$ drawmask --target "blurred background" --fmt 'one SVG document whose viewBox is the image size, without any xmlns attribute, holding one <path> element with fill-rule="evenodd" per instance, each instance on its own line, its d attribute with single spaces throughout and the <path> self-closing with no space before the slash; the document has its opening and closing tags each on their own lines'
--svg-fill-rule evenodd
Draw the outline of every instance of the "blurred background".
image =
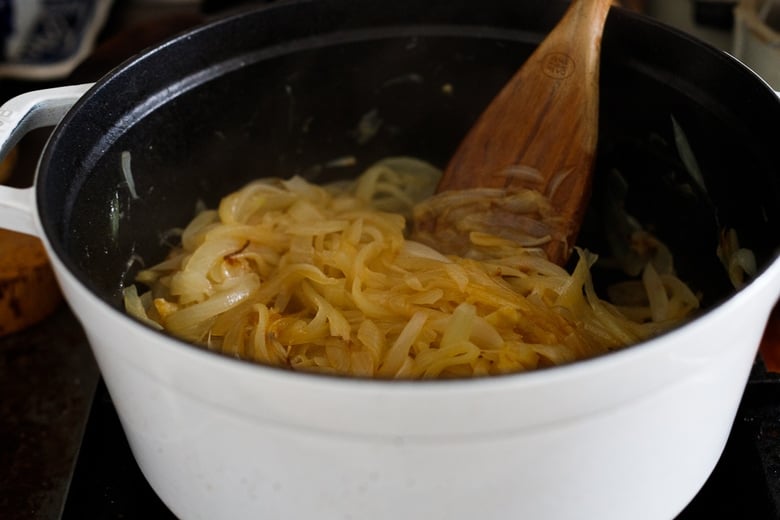
<svg viewBox="0 0 780 520">
<path fill-rule="evenodd" d="M 0 0 L 0 39 L 2 54 L 0 77 L 7 77 L 41 80 L 66 77 L 89 55 L 95 44 L 116 31 L 118 24 L 126 26 L 142 23 L 171 24 L 171 17 L 185 17 L 192 23 L 274 0 Z M 643 13 L 683 30 L 732 54 L 744 61 L 777 88 L 780 89 L 780 0 L 615 0 L 618 4 Z"/>
</svg>

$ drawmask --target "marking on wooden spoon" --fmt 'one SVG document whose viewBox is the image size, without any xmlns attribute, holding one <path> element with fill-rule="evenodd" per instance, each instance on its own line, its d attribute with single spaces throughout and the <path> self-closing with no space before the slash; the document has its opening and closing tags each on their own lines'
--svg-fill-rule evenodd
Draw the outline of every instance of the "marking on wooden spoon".
<svg viewBox="0 0 780 520">
<path fill-rule="evenodd" d="M 565 79 L 573 74 L 575 67 L 575 63 L 573 59 L 566 54 L 557 52 L 546 55 L 543 60 L 543 65 L 542 69 L 545 74 L 551 78 L 556 79 Z"/>
</svg>

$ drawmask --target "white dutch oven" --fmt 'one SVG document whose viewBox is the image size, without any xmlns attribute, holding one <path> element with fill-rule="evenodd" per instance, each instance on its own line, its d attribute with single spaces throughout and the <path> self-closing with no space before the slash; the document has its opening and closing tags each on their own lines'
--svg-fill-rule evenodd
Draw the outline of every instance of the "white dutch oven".
<svg viewBox="0 0 780 520">
<path fill-rule="evenodd" d="M 141 325 L 124 314 L 117 295 L 137 267 L 129 258 L 158 259 L 165 253 L 158 234 L 188 220 L 198 199 L 212 203 L 259 171 L 295 173 L 316 162 L 355 151 L 353 124 L 373 108 L 385 119 L 376 141 L 357 149 L 360 166 L 374 156 L 403 152 L 437 161 L 445 159 L 482 106 L 554 23 L 565 5 L 536 3 L 508 7 L 495 0 L 460 6 L 434 0 L 423 14 L 414 2 L 345 2 L 289 2 L 208 25 L 149 51 L 97 83 L 29 93 L 9 101 L 0 110 L 0 149 L 5 153 L 28 129 L 59 123 L 42 156 L 35 186 L 25 189 L 0 188 L 0 226 L 40 236 L 44 242 L 67 300 L 83 325 L 137 461 L 153 488 L 177 516 L 184 518 L 464 519 L 469 518 L 671 518 L 681 511 L 706 480 L 724 448 L 769 313 L 780 293 L 778 162 L 770 150 L 780 118 L 780 102 L 766 85 L 735 61 L 702 44 L 627 12 L 613 10 L 605 31 L 603 77 L 605 131 L 620 136 L 666 126 L 668 106 L 687 127 L 694 145 L 697 130 L 731 140 L 735 151 L 711 142 L 702 164 L 720 220 L 729 218 L 759 258 L 760 273 L 741 291 L 726 295 L 695 279 L 710 310 L 688 324 L 658 338 L 600 358 L 533 373 L 487 379 L 428 382 L 385 382 L 305 375 L 238 361 L 185 344 Z M 715 240 L 710 249 L 694 247 L 680 258 L 700 258 L 706 277 L 716 271 Z M 122 179 L 119 157 L 124 150 L 132 151 L 137 199 Z M 708 173 L 707 166 L 735 159 L 744 161 L 744 171 Z M 703 238 L 682 237 L 694 245 L 711 239 L 702 231 Z M 444 97 L 444 82 L 460 95 Z M 724 192 L 732 202 L 719 205 Z M 775 133 L 763 132 L 771 120 Z"/>
</svg>

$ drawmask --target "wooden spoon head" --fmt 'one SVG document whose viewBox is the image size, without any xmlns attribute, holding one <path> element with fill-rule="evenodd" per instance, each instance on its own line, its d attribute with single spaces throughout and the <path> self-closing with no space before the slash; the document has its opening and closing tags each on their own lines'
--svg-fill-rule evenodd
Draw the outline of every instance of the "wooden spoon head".
<svg viewBox="0 0 780 520">
<path fill-rule="evenodd" d="M 598 85 L 601 36 L 611 0 L 574 0 L 559 23 L 485 110 L 460 145 L 446 169 L 433 202 L 416 215 L 416 236 L 446 252 L 463 254 L 472 231 L 482 231 L 527 244 L 542 245 L 551 261 L 564 264 L 572 249 L 589 199 L 598 135 Z M 480 200 L 467 192 L 478 189 L 487 200 Z M 463 218 L 475 212 L 482 212 L 479 218 Z"/>
</svg>

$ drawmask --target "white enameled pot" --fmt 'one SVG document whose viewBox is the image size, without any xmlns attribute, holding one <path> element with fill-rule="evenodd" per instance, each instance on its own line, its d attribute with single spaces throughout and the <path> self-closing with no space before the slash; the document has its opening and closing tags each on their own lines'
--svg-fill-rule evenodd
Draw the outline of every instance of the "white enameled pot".
<svg viewBox="0 0 780 520">
<path fill-rule="evenodd" d="M 177 516 L 186 519 L 244 518 L 407 519 L 595 518 L 602 519 L 669 519 L 681 511 L 705 482 L 724 448 L 767 318 L 780 293 L 780 260 L 777 256 L 744 288 L 688 324 L 658 338 L 600 358 L 527 374 L 470 380 L 422 382 L 372 381 L 298 374 L 237 361 L 182 343 L 139 324 L 99 296 L 77 275 L 41 222 L 39 184 L 23 189 L 0 187 L 0 226 L 41 237 L 66 298 L 84 328 L 138 464 L 156 492 Z M 83 85 L 28 93 L 0 107 L 0 154 L 4 154 L 27 130 L 56 123 L 64 114 L 83 109 L 72 105 L 98 87 Z"/>
<path fill-rule="evenodd" d="M 0 221 L 3 227 L 38 235 L 47 247 L 64 294 L 85 329 L 137 461 L 151 485 L 177 516 L 189 519 L 238 518 L 602 518 L 670 518 L 680 511 L 701 487 L 716 464 L 729 433 L 768 315 L 780 292 L 780 259 L 741 292 L 697 320 L 657 339 L 605 357 L 547 371 L 492 379 L 432 382 L 385 382 L 306 376 L 255 366 L 189 347 L 146 328 L 106 305 L 73 276 L 53 252 L 38 220 L 33 187 L 25 189 L 0 187 Z M 3 150 L 26 130 L 55 123 L 89 85 L 32 92 L 9 101 L 0 109 Z"/>
</svg>

